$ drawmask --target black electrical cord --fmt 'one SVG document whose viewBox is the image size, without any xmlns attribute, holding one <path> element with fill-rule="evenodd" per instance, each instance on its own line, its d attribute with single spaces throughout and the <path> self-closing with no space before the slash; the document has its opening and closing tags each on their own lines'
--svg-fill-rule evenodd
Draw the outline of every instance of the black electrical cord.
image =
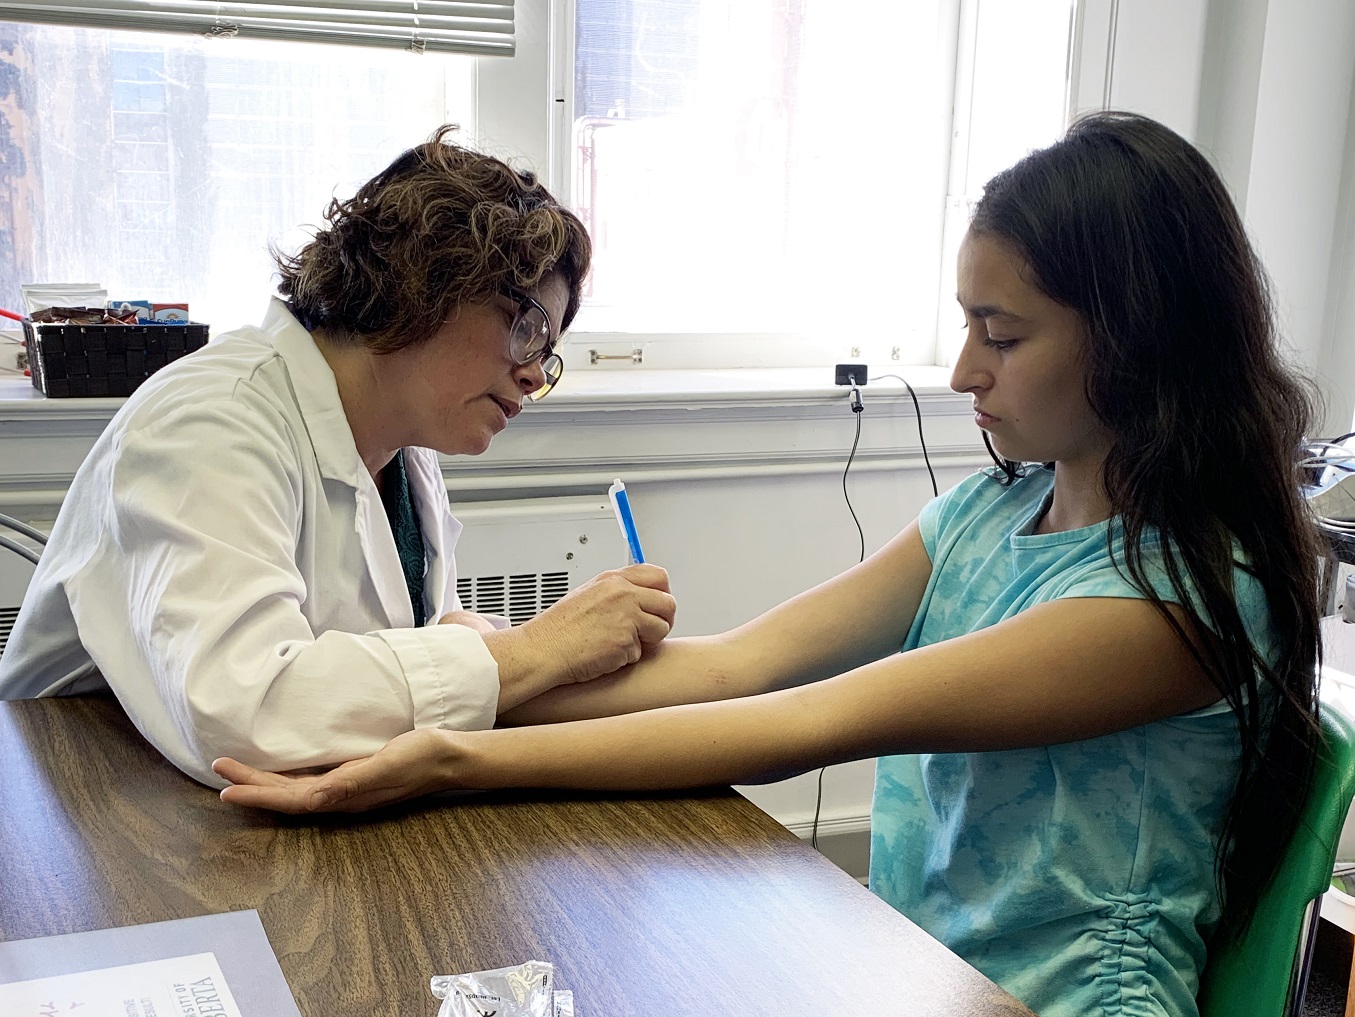
<svg viewBox="0 0 1355 1017">
<path fill-rule="evenodd" d="M 861 423 L 864 406 L 854 376 L 849 376 L 851 380 L 851 399 L 850 406 L 856 421 L 855 435 L 842 477 L 842 486 L 844 498 L 857 530 L 860 543 L 858 564 L 864 561 L 865 547 L 863 529 L 850 500 L 847 485 L 847 476 L 859 443 L 861 432 Z M 821 810 L 823 791 L 823 783 L 826 766 L 819 770 L 817 782 L 816 804 L 811 828 L 810 847 L 817 849 L 817 836 Z"/>
<path fill-rule="evenodd" d="M 856 458 L 856 447 L 860 442 L 860 416 L 866 408 L 860 400 L 860 390 L 856 385 L 856 378 L 852 375 L 851 398 L 851 412 L 856 414 L 856 435 L 851 442 L 851 451 L 847 455 L 847 466 L 843 466 L 843 500 L 847 502 L 847 511 L 851 513 L 851 521 L 856 524 L 856 535 L 860 540 L 860 556 L 855 562 L 859 564 L 866 560 L 866 534 L 860 526 L 860 522 L 851 503 L 851 496 L 847 492 L 847 471 L 851 469 L 851 461 Z M 923 461 L 927 466 L 927 474 L 932 483 L 932 497 L 936 497 L 941 492 L 936 486 L 936 473 L 931 468 L 931 456 L 927 454 L 927 437 L 923 432 L 923 410 L 917 401 L 917 394 L 904 376 L 897 374 L 883 374 L 869 380 L 875 382 L 882 378 L 895 378 L 902 382 L 913 400 L 913 412 L 917 417 L 917 440 L 923 449 Z M 824 806 L 824 773 L 828 771 L 827 766 L 821 766 L 818 776 L 818 794 L 814 796 L 814 823 L 809 828 L 809 848 L 818 848 L 818 818 Z"/>
<path fill-rule="evenodd" d="M 940 495 L 935 475 L 930 461 L 923 430 L 923 425 L 920 407 L 915 391 L 906 379 L 900 375 L 894 374 L 884 374 L 872 379 L 876 381 L 888 378 L 896 379 L 904 384 L 912 400 L 914 406 L 921 449 L 930 479 L 934 497 Z"/>
<path fill-rule="evenodd" d="M 855 435 L 842 478 L 844 499 L 857 529 L 860 542 L 859 563 L 864 561 L 865 547 L 863 529 L 851 503 L 847 486 L 847 476 L 859 443 L 861 431 L 861 415 L 864 409 L 859 389 L 852 376 L 851 408 L 856 418 L 856 428 Z M 895 374 L 886 374 L 870 380 L 879 380 L 883 378 L 893 378 L 902 382 L 908 390 L 914 406 L 921 448 L 934 496 L 940 494 L 926 445 L 920 406 L 915 391 L 905 378 Z M 816 803 L 811 829 L 810 846 L 816 849 L 823 793 L 824 768 L 820 768 L 817 781 Z"/>
<path fill-rule="evenodd" d="M 859 391 L 853 388 L 853 403 L 852 407 L 856 422 L 855 435 L 842 477 L 842 487 L 845 501 L 857 530 L 860 544 L 859 562 L 864 561 L 865 546 L 863 529 L 851 503 L 847 487 L 847 476 L 859 443 L 863 408 L 860 399 Z"/>
<path fill-rule="evenodd" d="M 822 767 L 819 772 L 817 782 L 817 789 L 816 804 L 811 833 L 810 844 L 811 848 L 817 849 L 817 836 L 822 798 L 824 776 L 826 771 L 826 767 Z"/>
</svg>

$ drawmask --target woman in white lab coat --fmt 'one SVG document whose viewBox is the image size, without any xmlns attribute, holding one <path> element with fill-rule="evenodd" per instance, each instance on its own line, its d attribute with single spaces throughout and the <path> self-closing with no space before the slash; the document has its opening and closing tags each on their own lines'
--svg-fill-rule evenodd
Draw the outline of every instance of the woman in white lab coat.
<svg viewBox="0 0 1355 1017">
<path fill-rule="evenodd" d="M 492 732 L 414 732 L 322 776 L 281 776 L 218 760 L 228 802 L 286 810 L 361 809 L 436 789 L 475 787 L 661 788 L 770 779 L 849 759 L 877 756 L 870 888 L 1044 1017 L 1191 1015 L 1206 951 L 1245 928 L 1293 830 L 1308 786 L 1315 744 L 1319 540 L 1298 490 L 1297 459 L 1312 416 L 1307 390 L 1284 363 L 1262 269 L 1222 181 L 1201 153 L 1165 127 L 1133 114 L 1099 113 L 989 182 L 959 251 L 956 324 L 965 330 L 950 384 L 969 395 L 996 464 L 928 503 L 915 521 L 859 566 L 723 635 L 667 642 L 635 667 L 597 684 L 553 692 L 514 712 L 514 722 L 602 718 Z"/>
<path fill-rule="evenodd" d="M 668 633 L 674 610 L 663 569 L 639 564 L 597 577 L 521 628 L 465 611 L 457 599 L 453 551 L 461 527 L 451 515 L 437 455 L 480 454 L 530 398 L 541 397 L 561 374 L 555 346 L 576 312 L 591 249 L 584 227 L 529 175 L 451 143 L 446 127 L 326 212 L 327 225 L 294 256 L 279 255 L 280 289 L 260 327 L 237 330 L 151 376 L 115 416 L 74 478 L 0 664 L 0 698 L 22 698 L 111 688 L 139 730 L 176 765 L 200 781 L 221 785 L 209 762 L 226 754 L 277 770 L 327 765 L 371 753 L 399 733 L 421 727 L 486 729 L 500 713 L 560 684 L 585 681 L 633 662 Z"/>
</svg>

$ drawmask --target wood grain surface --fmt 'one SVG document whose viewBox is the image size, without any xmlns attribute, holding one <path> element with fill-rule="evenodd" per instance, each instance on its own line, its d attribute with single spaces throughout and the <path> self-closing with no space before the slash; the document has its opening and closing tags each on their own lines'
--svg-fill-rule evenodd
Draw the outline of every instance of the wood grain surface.
<svg viewBox="0 0 1355 1017">
<path fill-rule="evenodd" d="M 111 697 L 0 703 L 0 941 L 256 908 L 301 1011 L 307 1017 L 433 1017 L 438 1007 L 427 987 L 430 975 L 486 969 L 538 958 L 556 964 L 559 987 L 573 989 L 580 1017 L 902 1015 L 1027 1015 L 1026 1009 L 745 800 L 728 789 L 644 798 L 547 794 L 444 797 L 360 817 L 293 818 L 233 809 L 173 768 L 142 740 Z"/>
</svg>

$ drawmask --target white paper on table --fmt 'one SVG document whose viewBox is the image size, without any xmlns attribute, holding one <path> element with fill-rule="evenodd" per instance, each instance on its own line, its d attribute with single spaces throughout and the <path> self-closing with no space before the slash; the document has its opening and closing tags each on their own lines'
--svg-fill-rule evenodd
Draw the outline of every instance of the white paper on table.
<svg viewBox="0 0 1355 1017">
<path fill-rule="evenodd" d="M 242 1017 L 212 952 L 0 984 L 0 1013 L 10 1017 Z"/>
</svg>

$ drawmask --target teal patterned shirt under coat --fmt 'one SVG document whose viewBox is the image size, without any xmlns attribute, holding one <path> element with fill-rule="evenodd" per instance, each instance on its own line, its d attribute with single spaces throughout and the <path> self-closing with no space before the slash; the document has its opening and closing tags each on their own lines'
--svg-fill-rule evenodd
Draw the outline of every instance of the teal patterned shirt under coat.
<svg viewBox="0 0 1355 1017">
<path fill-rule="evenodd" d="M 1094 739 L 1048 747 L 979 753 L 896 756 L 878 760 L 872 823 L 871 889 L 1043 1017 L 1193 1015 L 1206 942 L 1221 913 L 1214 880 L 1215 848 L 1237 773 L 1239 742 L 1234 717 L 1224 702 L 1203 710 Z M 918 522 L 934 568 L 904 651 L 991 626 L 1035 604 L 1070 597 L 1142 597 L 1115 569 L 1107 548 L 1107 523 L 1050 535 L 1033 533 L 1052 490 L 1052 471 L 1038 468 L 1006 487 L 986 472 L 971 477 L 926 506 Z M 1234 589 L 1247 631 L 1263 653 L 1270 653 L 1267 610 L 1258 584 L 1238 568 Z M 1177 601 L 1161 571 L 1155 533 L 1145 547 L 1153 587 L 1164 600 Z"/>
</svg>

